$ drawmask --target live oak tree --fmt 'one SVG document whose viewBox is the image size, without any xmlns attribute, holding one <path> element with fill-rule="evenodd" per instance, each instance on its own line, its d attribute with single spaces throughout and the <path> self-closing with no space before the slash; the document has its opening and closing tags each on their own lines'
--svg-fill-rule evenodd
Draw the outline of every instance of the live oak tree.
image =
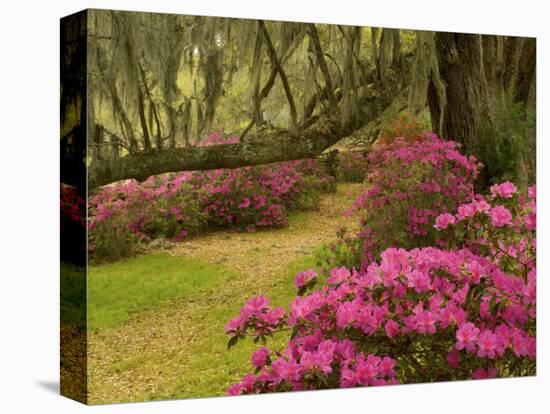
<svg viewBox="0 0 550 414">
<path fill-rule="evenodd" d="M 434 130 L 443 137 L 462 143 L 467 152 L 473 154 L 485 164 L 486 168 L 482 169 L 479 185 L 483 187 L 489 184 L 493 172 L 492 165 L 497 149 L 491 139 L 495 132 L 499 108 L 494 104 L 502 99 L 502 95 L 509 94 L 525 114 L 530 93 L 534 93 L 535 86 L 536 43 L 534 38 L 524 38 L 439 32 L 434 35 L 433 48 L 433 68 L 435 73 L 430 82 L 428 92 L 428 101 Z"/>
<path fill-rule="evenodd" d="M 62 115 L 79 110 L 79 116 L 63 121 L 62 136 L 63 164 L 88 168 L 88 187 L 93 188 L 127 178 L 143 180 L 152 175 L 174 171 L 240 167 L 316 156 L 342 139 L 378 122 L 389 112 L 407 111 L 418 114 L 428 106 L 433 129 L 444 137 L 463 142 L 468 152 L 481 154 L 480 119 L 496 94 L 494 85 L 501 84 L 503 90 L 513 90 L 517 102 L 527 102 L 534 82 L 534 43 L 527 39 L 367 28 L 347 26 L 143 13 L 92 10 L 87 12 L 83 32 L 64 46 L 62 60 Z M 240 143 L 202 147 L 199 139 L 218 128 L 240 135 Z M 77 135 L 87 133 L 88 153 L 74 149 Z M 62 167 L 62 181 L 80 186 L 70 169 Z M 493 55 L 500 57 L 496 65 L 491 65 Z"/>
</svg>

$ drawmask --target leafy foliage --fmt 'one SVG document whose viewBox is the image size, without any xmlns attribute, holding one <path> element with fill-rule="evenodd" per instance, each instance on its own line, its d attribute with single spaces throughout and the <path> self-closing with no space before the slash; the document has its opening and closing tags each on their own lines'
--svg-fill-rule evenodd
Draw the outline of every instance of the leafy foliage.
<svg viewBox="0 0 550 414">
<path fill-rule="evenodd" d="M 484 133 L 484 139 L 480 140 L 482 146 L 481 150 L 486 161 L 486 167 L 493 182 L 497 182 L 519 178 L 523 187 L 530 181 L 534 180 L 535 170 L 534 162 L 536 158 L 535 119 L 534 112 L 531 108 L 527 108 L 521 103 L 516 102 L 511 91 L 502 95 L 497 101 L 494 126 Z"/>
</svg>

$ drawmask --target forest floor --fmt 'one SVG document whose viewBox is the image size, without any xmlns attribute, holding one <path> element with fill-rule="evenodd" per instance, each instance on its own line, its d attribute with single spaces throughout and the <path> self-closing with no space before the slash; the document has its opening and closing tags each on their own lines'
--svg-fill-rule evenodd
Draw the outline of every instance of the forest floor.
<svg viewBox="0 0 550 414">
<path fill-rule="evenodd" d="M 339 184 L 337 192 L 323 196 L 318 210 L 294 213 L 289 218 L 289 227 L 250 233 L 223 231 L 207 233 L 177 244 L 170 249 L 152 250 L 132 259 L 91 267 L 89 281 L 89 329 L 88 340 L 89 402 L 93 404 L 224 395 L 227 387 L 251 371 L 250 355 L 257 346 L 250 341 L 243 342 L 228 351 L 224 327 L 228 320 L 236 315 L 246 299 L 264 293 L 276 306 L 287 306 L 296 293 L 293 283 L 295 273 L 315 266 L 315 251 L 323 244 L 335 239 L 337 231 L 343 227 L 354 230 L 357 220 L 343 215 L 359 192 L 360 184 Z M 283 347 L 287 338 L 279 336 L 267 345 L 276 349 Z"/>
</svg>

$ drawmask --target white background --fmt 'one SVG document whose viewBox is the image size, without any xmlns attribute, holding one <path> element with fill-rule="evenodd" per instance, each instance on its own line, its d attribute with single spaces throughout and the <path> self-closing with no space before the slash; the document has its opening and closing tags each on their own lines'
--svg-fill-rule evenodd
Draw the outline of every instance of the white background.
<svg viewBox="0 0 550 414">
<path fill-rule="evenodd" d="M 544 167 L 542 159 L 549 160 L 548 147 L 543 137 L 549 139 L 543 99 L 550 98 L 549 85 L 549 50 L 548 12 L 544 0 L 490 1 L 475 0 L 429 1 L 352 0 L 312 1 L 301 0 L 249 1 L 172 0 L 94 1 L 65 0 L 43 1 L 3 0 L 0 9 L 0 280 L 0 413 L 67 413 L 78 412 L 103 413 L 131 413 L 233 412 L 292 413 L 301 410 L 316 412 L 357 411 L 444 413 L 485 412 L 497 413 L 546 412 L 550 410 L 548 352 L 542 345 L 548 337 L 548 303 L 549 238 L 540 230 L 547 227 L 548 164 Z M 110 8 L 238 17 L 256 17 L 286 20 L 324 22 L 378 26 L 538 36 L 538 58 L 537 70 L 538 104 L 539 284 L 538 378 L 512 379 L 426 385 L 416 385 L 231 398 L 224 398 L 116 405 L 87 408 L 57 395 L 58 371 L 59 266 L 58 261 L 58 183 L 59 17 L 87 7 Z"/>
</svg>

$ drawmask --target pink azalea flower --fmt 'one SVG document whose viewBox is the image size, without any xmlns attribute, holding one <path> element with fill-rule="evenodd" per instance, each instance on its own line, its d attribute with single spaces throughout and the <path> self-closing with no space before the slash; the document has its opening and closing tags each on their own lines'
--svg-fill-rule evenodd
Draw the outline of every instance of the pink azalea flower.
<svg viewBox="0 0 550 414">
<path fill-rule="evenodd" d="M 536 185 L 534 185 L 528 188 L 528 197 L 531 199 L 535 200 L 536 198 Z"/>
<path fill-rule="evenodd" d="M 498 345 L 498 339 L 496 335 L 492 332 L 488 330 L 484 330 L 481 334 L 478 341 L 478 348 L 477 356 L 481 358 L 482 357 L 486 357 L 491 359 L 495 358 Z"/>
<path fill-rule="evenodd" d="M 448 213 L 444 213 L 439 215 L 436 219 L 434 227 L 439 230 L 442 230 L 446 228 L 451 224 L 453 224 L 457 221 L 454 215 Z"/>
<path fill-rule="evenodd" d="M 431 280 L 429 275 L 425 272 L 420 271 L 416 270 L 407 275 L 408 283 L 408 287 L 414 288 L 416 292 L 421 293 L 426 291 L 430 289 L 430 284 Z"/>
<path fill-rule="evenodd" d="M 351 272 L 345 267 L 341 267 L 339 268 L 335 268 L 330 271 L 330 275 L 327 279 L 327 282 L 331 284 L 337 284 L 345 282 L 351 275 Z"/>
<path fill-rule="evenodd" d="M 496 227 L 502 227 L 506 225 L 510 225 L 512 222 L 512 215 L 510 211 L 505 207 L 500 205 L 490 210 L 489 214 L 491 219 L 492 225 Z"/>
<path fill-rule="evenodd" d="M 266 363 L 270 353 L 269 349 L 265 347 L 261 347 L 256 351 L 253 354 L 251 358 L 251 362 L 253 367 L 256 368 L 262 368 Z"/>
<path fill-rule="evenodd" d="M 318 352 L 314 353 L 306 351 L 304 351 L 301 356 L 300 363 L 301 368 L 305 371 L 315 371 L 320 372 L 325 374 L 329 374 L 332 370 L 331 363 L 332 365 L 333 354 L 331 353 Z"/>
<path fill-rule="evenodd" d="M 524 221 L 525 225 L 528 230 L 536 230 L 536 212 L 534 211 L 524 216 Z"/>
<path fill-rule="evenodd" d="M 473 204 L 478 212 L 482 212 L 481 213 L 489 211 L 491 208 L 490 204 L 486 201 L 483 199 L 478 199 L 480 200 L 475 200 L 474 199 Z"/>
<path fill-rule="evenodd" d="M 251 203 L 249 198 L 245 197 L 241 202 L 239 206 L 239 208 L 244 209 L 242 208 L 247 208 L 249 207 Z"/>
<path fill-rule="evenodd" d="M 237 383 L 232 385 L 227 389 L 227 393 L 229 396 L 233 396 L 240 395 L 242 391 L 242 387 L 241 384 Z"/>
<path fill-rule="evenodd" d="M 293 359 L 288 360 L 282 357 L 272 363 L 272 367 L 274 380 L 277 384 L 283 381 L 292 382 L 299 381 L 301 378 L 302 367 Z"/>
<path fill-rule="evenodd" d="M 464 204 L 458 207 L 458 212 L 456 216 L 459 220 L 461 220 L 474 216 L 477 211 L 477 210 L 476 206 L 472 203 L 468 204 Z"/>
<path fill-rule="evenodd" d="M 475 346 L 477 342 L 479 335 L 480 330 L 474 324 L 470 322 L 462 323 L 459 328 L 456 332 L 456 337 L 457 341 L 455 345 L 456 350 L 460 350 L 465 349 L 471 352 L 475 352 Z"/>
<path fill-rule="evenodd" d="M 357 313 L 357 309 L 355 305 L 351 302 L 343 302 L 338 308 L 336 314 L 336 323 L 339 328 L 344 328 L 348 326 L 355 320 Z"/>
<path fill-rule="evenodd" d="M 366 360 L 363 358 L 358 358 L 358 360 L 355 367 L 355 371 L 357 376 L 357 381 L 362 385 L 370 385 L 375 379 L 379 372 L 378 365 L 382 359 L 373 355 L 369 355 Z"/>
<path fill-rule="evenodd" d="M 395 359 L 388 357 L 383 357 L 378 366 L 381 375 L 391 377 L 395 375 L 395 373 L 394 369 L 396 365 L 396 363 Z"/>
<path fill-rule="evenodd" d="M 399 326 L 394 320 L 390 319 L 386 323 L 384 327 L 387 335 L 390 338 L 394 338 L 399 332 Z"/>
<path fill-rule="evenodd" d="M 460 356 L 458 350 L 454 347 L 447 355 L 446 359 L 448 364 L 453 368 L 458 368 L 460 360 Z"/>
<path fill-rule="evenodd" d="M 344 368 L 346 369 L 343 369 L 340 377 L 340 387 L 344 388 L 348 388 L 353 387 L 357 385 L 357 377 L 356 373 L 352 370 L 348 368 Z"/>
<path fill-rule="evenodd" d="M 419 314 L 416 318 L 416 329 L 418 333 L 423 334 L 429 333 L 430 334 L 435 334 L 436 330 L 435 324 L 436 320 L 432 312 L 424 311 Z"/>
<path fill-rule="evenodd" d="M 295 285 L 298 290 L 313 280 L 317 278 L 317 273 L 312 269 L 308 269 L 308 270 L 301 272 L 299 272 L 296 276 L 295 281 Z"/>
<path fill-rule="evenodd" d="M 490 191 L 493 197 L 510 198 L 517 192 L 517 188 L 513 183 L 509 182 L 505 182 L 500 184 L 496 184 L 490 187 Z"/>
<path fill-rule="evenodd" d="M 269 301 L 263 294 L 258 296 L 250 299 L 241 310 L 241 314 L 244 316 L 252 315 L 256 315 L 261 312 L 268 309 Z"/>
<path fill-rule="evenodd" d="M 242 325 L 245 319 L 241 316 L 232 319 L 226 324 L 225 329 L 226 333 L 233 333 L 237 332 Z"/>
</svg>

